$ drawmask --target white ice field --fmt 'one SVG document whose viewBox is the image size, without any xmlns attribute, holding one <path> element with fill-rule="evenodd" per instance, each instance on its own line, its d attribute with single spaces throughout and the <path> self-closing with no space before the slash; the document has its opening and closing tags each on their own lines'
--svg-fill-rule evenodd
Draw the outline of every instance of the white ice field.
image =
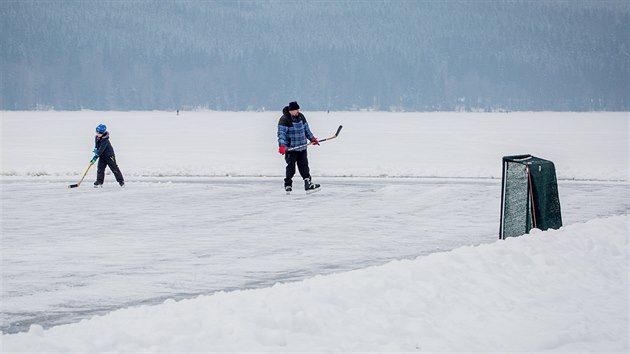
<svg viewBox="0 0 630 354">
<path fill-rule="evenodd" d="M 630 199 L 628 180 L 628 113 L 454 113 L 304 112 L 316 137 L 329 137 L 340 124 L 344 127 L 338 139 L 308 149 L 313 181 L 322 184 L 322 191 L 308 196 L 298 189 L 288 197 L 281 188 L 285 162 L 277 152 L 276 129 L 278 112 L 81 112 L 2 112 L 1 250 L 2 264 L 2 342 L 6 351 L 195 351 L 345 351 L 354 350 L 433 351 L 500 350 L 563 351 L 627 350 L 628 319 L 627 224 Z M 622 252 L 594 267 L 617 267 L 613 273 L 583 275 L 583 281 L 597 281 L 601 298 L 609 294 L 612 308 L 597 308 L 597 300 L 577 304 L 585 316 L 566 319 L 569 326 L 545 327 L 531 318 L 531 326 L 551 332 L 529 346 L 513 338 L 491 342 L 491 332 L 475 333 L 469 314 L 458 317 L 462 324 L 448 330 L 462 340 L 453 340 L 439 324 L 453 314 L 426 310 L 437 307 L 451 292 L 480 291 L 456 300 L 464 309 L 467 300 L 480 320 L 497 308 L 479 306 L 479 298 L 516 298 L 499 306 L 513 306 L 511 314 L 558 309 L 559 297 L 575 295 L 576 289 L 560 288 L 546 305 L 543 286 L 559 281 L 517 284 L 541 298 L 531 305 L 493 275 L 492 268 L 509 268 L 517 278 L 540 270 L 538 258 L 561 260 L 575 233 L 589 240 L 578 251 Z M 513 256 L 530 241 L 498 241 L 502 155 L 529 154 L 552 160 L 556 166 L 564 226 L 560 231 L 535 234 L 536 255 Z M 339 337 L 321 334 L 322 327 L 336 328 L 326 310 L 298 326 L 299 312 L 335 305 L 344 314 L 389 290 L 398 292 L 408 311 L 372 309 L 377 326 L 338 327 Z M 219 291 L 227 292 L 194 300 L 216 302 L 237 312 L 234 320 L 200 340 L 192 328 L 168 330 L 151 324 L 179 303 L 181 317 L 191 316 L 202 308 L 223 321 L 230 316 L 200 304 L 164 302 L 214 294 Z M 79 180 L 92 156 L 94 126 L 105 122 L 128 186 L 122 190 L 108 173 L 104 189 L 91 188 L 96 171 L 92 169 L 79 189 L 66 188 Z M 246 309 L 245 293 L 262 302 L 270 294 L 283 300 L 288 293 L 275 283 L 290 283 L 288 290 L 323 295 L 290 308 L 280 302 L 265 303 L 270 307 Z M 339 290 L 338 297 L 354 299 L 344 306 L 326 293 L 339 286 L 334 277 L 344 277 L 343 283 L 363 282 L 366 270 L 376 285 L 359 295 Z M 415 283 L 383 286 L 393 274 L 379 276 L 385 268 L 366 268 L 403 260 L 387 265 L 398 273 L 430 277 L 420 290 Z M 159 339 L 127 326 L 130 312 L 139 305 L 152 305 L 146 323 L 136 324 Z M 274 322 L 278 332 L 263 334 L 270 311 L 293 320 Z M 449 280 L 448 260 L 465 265 L 452 284 L 434 285 Z M 404 291 L 431 292 L 437 295 L 408 302 Z M 184 344 L 163 339 L 163 332 L 192 337 Z M 579 264 L 559 262 L 557 271 L 579 278 L 570 268 Z M 69 334 L 78 331 L 103 341 L 68 339 Z M 545 245 L 545 238 L 564 235 L 564 244 Z M 114 327 L 130 330 L 130 338 L 106 332 Z M 483 263 L 485 273 L 466 274 L 466 270 Z M 610 338 L 590 338 L 586 332 L 612 333 Z M 614 313 L 623 314 L 605 324 L 596 320 Z M 467 288 L 459 288 L 463 278 L 476 280 Z M 313 276 L 323 275 L 323 284 L 313 285 Z M 448 251 L 483 244 L 478 250 Z M 424 321 L 412 327 L 411 315 Z M 576 251 L 572 260 L 587 260 Z M 242 292 L 238 289 L 259 289 L 260 293 Z M 220 333 L 230 327 L 235 337 Z M 572 335 L 578 327 L 587 334 Z M 514 255 L 501 259 L 502 251 Z M 441 251 L 439 258 L 426 256 Z M 397 328 L 402 323 L 414 328 Z"/>
</svg>

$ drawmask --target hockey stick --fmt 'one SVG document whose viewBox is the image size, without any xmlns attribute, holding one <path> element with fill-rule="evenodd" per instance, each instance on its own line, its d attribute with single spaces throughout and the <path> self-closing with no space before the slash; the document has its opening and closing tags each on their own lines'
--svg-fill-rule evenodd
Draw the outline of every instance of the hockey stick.
<svg viewBox="0 0 630 354">
<path fill-rule="evenodd" d="M 319 140 L 317 141 L 320 143 L 329 140 L 336 139 L 339 134 L 343 126 L 341 125 L 340 125 L 337 130 L 335 134 L 333 136 Z M 305 147 L 314 144 L 311 142 L 308 143 L 303 145 L 297 146 L 287 149 L 287 151 L 291 151 Z"/>
<path fill-rule="evenodd" d="M 80 181 L 76 184 L 72 184 L 67 187 L 69 188 L 75 188 L 79 187 L 82 182 L 93 164 L 94 164 L 94 162 L 90 162 L 90 164 L 84 174 Z"/>
</svg>

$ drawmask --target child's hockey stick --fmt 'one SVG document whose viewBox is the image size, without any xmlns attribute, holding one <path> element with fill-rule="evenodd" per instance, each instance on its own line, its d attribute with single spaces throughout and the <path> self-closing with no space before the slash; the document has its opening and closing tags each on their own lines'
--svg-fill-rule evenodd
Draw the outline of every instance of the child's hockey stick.
<svg viewBox="0 0 630 354">
<path fill-rule="evenodd" d="M 330 137 L 318 140 L 320 143 L 325 141 L 335 139 L 339 134 L 343 126 L 341 124 L 334 135 Z M 302 148 L 313 144 L 312 142 L 308 142 L 310 143 L 306 144 L 289 148 L 287 151 L 290 151 Z"/>
<path fill-rule="evenodd" d="M 90 162 L 90 163 L 88 167 L 80 181 L 76 184 L 72 184 L 67 187 L 69 188 L 75 188 L 79 187 L 82 182 L 87 174 L 89 170 L 94 163 L 95 162 Z"/>
</svg>

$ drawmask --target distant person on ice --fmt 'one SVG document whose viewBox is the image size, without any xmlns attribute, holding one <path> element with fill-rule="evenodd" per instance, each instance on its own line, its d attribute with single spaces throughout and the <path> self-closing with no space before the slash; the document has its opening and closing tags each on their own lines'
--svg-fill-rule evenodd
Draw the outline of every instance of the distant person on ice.
<svg viewBox="0 0 630 354">
<path fill-rule="evenodd" d="M 283 115 L 279 121 L 277 134 L 280 154 L 284 155 L 287 164 L 286 169 L 286 176 L 284 180 L 285 191 L 289 194 L 292 190 L 292 179 L 296 171 L 296 163 L 300 174 L 304 181 L 304 187 L 307 192 L 317 191 L 320 185 L 311 182 L 311 178 L 307 155 L 307 145 L 309 141 L 316 145 L 320 144 L 311 131 L 304 115 L 299 111 L 300 107 L 296 101 L 288 103 L 290 104 L 283 109 Z"/>
<path fill-rule="evenodd" d="M 105 172 L 105 167 L 108 166 L 114 175 L 117 181 L 122 188 L 125 184 L 123 176 L 116 162 L 114 150 L 109 140 L 109 133 L 105 124 L 99 124 L 96 129 L 94 156 L 91 163 L 94 163 L 98 158 L 97 173 L 97 178 L 94 184 L 94 188 L 103 187 Z"/>
</svg>

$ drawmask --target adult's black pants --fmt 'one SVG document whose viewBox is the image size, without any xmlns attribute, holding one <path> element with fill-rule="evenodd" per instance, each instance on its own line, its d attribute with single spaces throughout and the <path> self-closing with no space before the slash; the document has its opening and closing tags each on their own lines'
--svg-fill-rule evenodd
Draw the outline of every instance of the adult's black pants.
<svg viewBox="0 0 630 354">
<path fill-rule="evenodd" d="M 292 186 L 292 179 L 295 174 L 296 170 L 296 164 L 300 174 L 303 179 L 311 177 L 308 162 L 307 154 L 307 150 L 302 151 L 289 151 L 285 153 L 285 160 L 287 164 L 286 169 L 286 177 L 284 181 L 285 186 Z"/>
</svg>

